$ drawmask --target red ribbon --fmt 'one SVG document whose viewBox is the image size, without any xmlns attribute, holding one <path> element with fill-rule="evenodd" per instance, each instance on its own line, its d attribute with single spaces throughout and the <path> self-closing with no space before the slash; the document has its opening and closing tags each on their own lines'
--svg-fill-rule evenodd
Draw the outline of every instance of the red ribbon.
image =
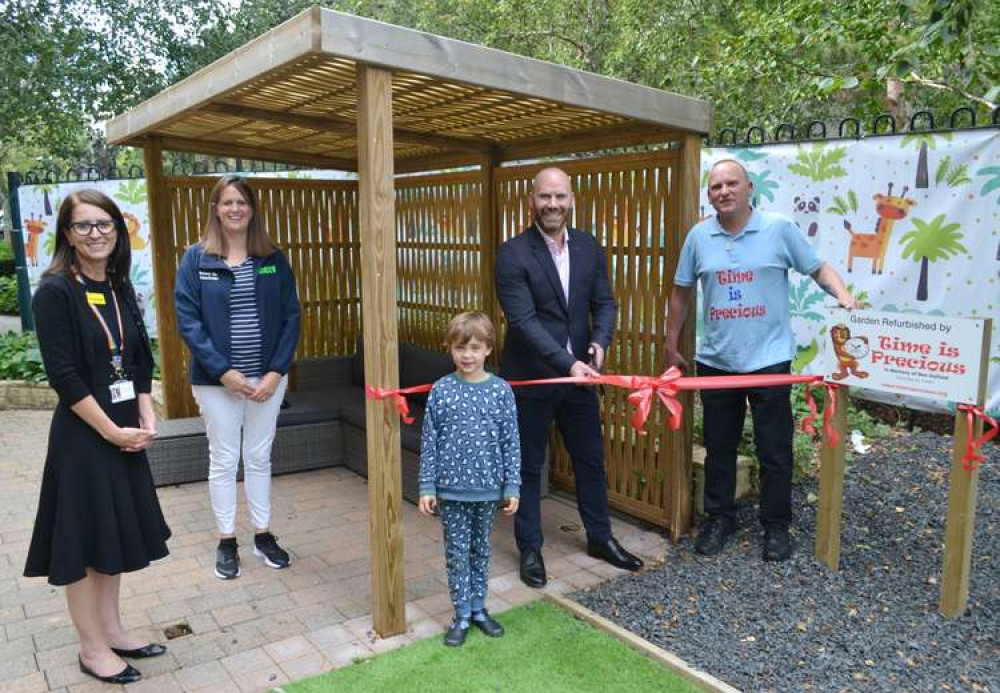
<svg viewBox="0 0 1000 693">
<path fill-rule="evenodd" d="M 627 400 L 633 408 L 629 423 L 644 436 L 647 422 L 655 396 L 669 411 L 668 425 L 671 430 L 677 430 L 681 425 L 683 408 L 677 397 L 678 392 L 684 390 L 746 388 L 764 387 L 821 382 L 823 377 L 812 375 L 769 374 L 695 377 L 683 377 L 679 369 L 672 367 L 659 376 L 646 376 L 603 374 L 596 377 L 574 376 L 508 382 L 513 387 L 566 384 L 591 385 L 606 385 L 631 390 Z M 431 385 L 421 385 L 404 388 L 381 388 L 365 385 L 366 396 L 370 399 L 392 399 L 404 423 L 411 424 L 415 421 L 410 415 L 405 395 L 429 392 Z M 824 430 L 836 438 L 829 423 L 829 415 L 824 413 Z M 807 389 L 807 398 L 811 403 L 810 409 L 815 415 L 815 406 Z"/>
<path fill-rule="evenodd" d="M 830 406 L 825 408 L 823 414 L 823 430 L 828 442 L 828 447 L 833 447 L 837 445 L 840 439 L 832 423 L 832 417 L 837 407 L 837 390 L 843 386 L 829 382 L 822 382 L 830 395 Z M 816 403 L 811 392 L 811 388 L 807 386 L 805 392 L 806 402 L 810 412 L 802 421 L 802 430 L 811 435 L 816 435 L 815 421 L 818 415 L 818 411 Z"/>
<path fill-rule="evenodd" d="M 982 452 L 982 446 L 994 438 L 1000 430 L 996 420 L 989 416 L 978 406 L 967 404 L 959 404 L 957 409 L 966 413 L 967 432 L 966 451 L 962 459 L 966 470 L 973 471 L 979 468 L 980 464 L 984 459 Z M 978 438 L 973 435 L 974 420 L 980 418 L 985 424 L 989 424 L 990 429 L 985 431 Z"/>
<path fill-rule="evenodd" d="M 374 400 L 392 399 L 400 416 L 406 424 L 410 424 L 414 423 L 415 419 L 409 415 L 409 409 L 407 400 L 405 395 L 410 394 L 417 394 L 429 392 L 431 388 L 431 384 L 426 384 L 404 388 L 381 388 L 368 385 L 365 386 L 366 398 Z"/>
</svg>

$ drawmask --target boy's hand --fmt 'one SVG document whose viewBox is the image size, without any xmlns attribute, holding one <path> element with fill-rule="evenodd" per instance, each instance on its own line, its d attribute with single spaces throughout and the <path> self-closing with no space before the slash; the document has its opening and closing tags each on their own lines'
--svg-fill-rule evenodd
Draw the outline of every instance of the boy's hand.
<svg viewBox="0 0 1000 693">
<path fill-rule="evenodd" d="M 508 516 L 512 516 L 517 512 L 519 505 L 519 498 L 512 498 L 506 498 L 503 506 L 503 513 Z"/>
<path fill-rule="evenodd" d="M 420 513 L 426 516 L 434 516 L 438 503 L 436 496 L 426 495 L 424 496 L 420 496 L 418 504 L 418 508 Z"/>
</svg>

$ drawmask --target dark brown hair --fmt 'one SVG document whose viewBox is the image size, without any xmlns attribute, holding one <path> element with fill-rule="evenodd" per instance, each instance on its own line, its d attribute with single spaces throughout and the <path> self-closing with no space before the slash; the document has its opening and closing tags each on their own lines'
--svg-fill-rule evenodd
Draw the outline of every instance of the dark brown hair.
<svg viewBox="0 0 1000 693">
<path fill-rule="evenodd" d="M 464 345 L 474 338 L 486 344 L 491 350 L 494 346 L 495 336 L 494 327 L 489 317 L 481 312 L 464 312 L 455 316 L 450 323 L 446 335 L 445 344 L 449 349 L 457 345 Z"/>
<path fill-rule="evenodd" d="M 115 246 L 107 261 L 106 271 L 111 285 L 118 290 L 129 283 L 131 264 L 131 246 L 125 222 L 121 211 L 111 198 L 96 189 L 84 189 L 69 194 L 62 202 L 56 220 L 56 233 L 55 248 L 51 262 L 42 277 L 58 275 L 73 277 L 79 270 L 74 247 L 69 243 L 68 234 L 73 233 L 70 227 L 74 208 L 81 204 L 88 204 L 100 208 L 112 217 L 116 233 L 116 241 Z"/>
<path fill-rule="evenodd" d="M 208 219 L 200 243 L 206 252 L 222 257 L 227 256 L 228 246 L 224 232 L 219 221 L 216 208 L 225 189 L 233 186 L 250 206 L 251 214 L 247 232 L 247 254 L 256 257 L 268 257 L 276 251 L 276 247 L 266 234 L 260 217 L 258 197 L 245 178 L 237 175 L 228 175 L 221 178 L 213 189 L 210 198 L 210 207 Z"/>
</svg>

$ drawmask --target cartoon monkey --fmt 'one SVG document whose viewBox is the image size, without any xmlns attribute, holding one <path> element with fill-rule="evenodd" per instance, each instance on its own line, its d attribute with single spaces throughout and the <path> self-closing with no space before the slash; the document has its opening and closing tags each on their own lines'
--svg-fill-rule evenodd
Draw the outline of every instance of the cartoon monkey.
<svg viewBox="0 0 1000 693">
<path fill-rule="evenodd" d="M 867 337 L 851 337 L 850 328 L 843 324 L 838 324 L 830 328 L 831 339 L 838 363 L 838 370 L 831 376 L 835 380 L 842 380 L 851 374 L 859 378 L 867 378 L 869 374 L 860 370 L 858 359 L 866 355 L 869 350 Z"/>
</svg>

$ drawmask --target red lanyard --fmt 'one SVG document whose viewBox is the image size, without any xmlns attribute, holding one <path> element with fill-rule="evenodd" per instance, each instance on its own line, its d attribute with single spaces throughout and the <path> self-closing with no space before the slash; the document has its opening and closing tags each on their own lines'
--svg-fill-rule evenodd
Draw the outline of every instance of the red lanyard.
<svg viewBox="0 0 1000 693">
<path fill-rule="evenodd" d="M 124 378 L 123 368 L 124 346 L 124 329 L 120 310 L 115 291 L 111 287 L 111 294 L 119 329 L 120 343 L 116 344 L 111 332 L 101 313 L 87 297 L 87 303 L 90 310 L 105 334 L 111 356 L 111 364 L 116 376 L 120 378 Z M 85 294 L 93 293 L 87 290 L 86 284 L 81 275 L 77 274 L 75 278 L 84 286 Z"/>
</svg>

